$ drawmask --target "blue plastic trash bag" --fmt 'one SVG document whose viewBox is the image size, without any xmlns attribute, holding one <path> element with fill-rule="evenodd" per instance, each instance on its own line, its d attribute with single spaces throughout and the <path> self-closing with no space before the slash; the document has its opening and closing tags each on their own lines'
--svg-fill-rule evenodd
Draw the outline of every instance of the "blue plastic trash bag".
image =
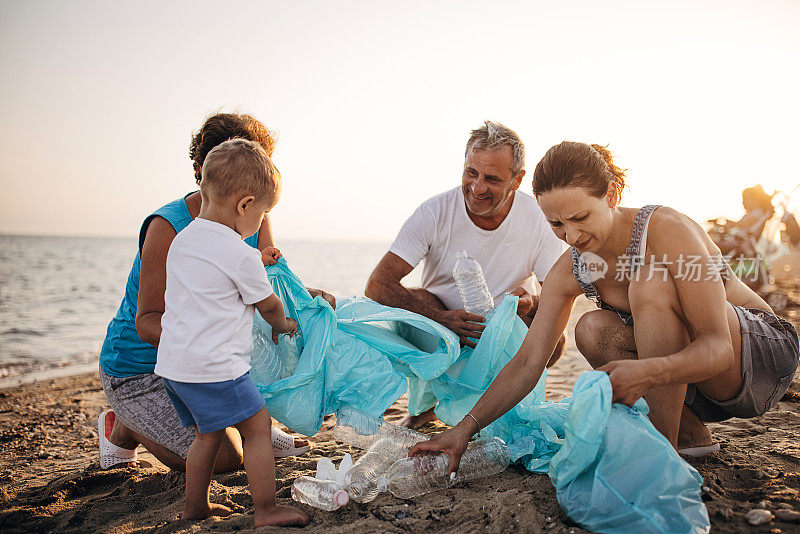
<svg viewBox="0 0 800 534">
<path fill-rule="evenodd" d="M 456 363 L 436 378 L 415 377 L 409 378 L 409 413 L 416 415 L 435 405 L 435 414 L 442 421 L 449 425 L 455 425 L 469 412 L 500 371 L 513 357 L 520 347 L 528 329 L 524 322 L 516 314 L 518 297 L 506 295 L 496 309 L 488 314 L 484 330 L 475 348 L 463 347 Z M 546 372 L 545 371 L 533 391 L 520 404 L 524 406 L 534 406 L 544 402 L 545 392 Z"/>
<path fill-rule="evenodd" d="M 665 437 L 654 428 L 647 416 L 647 405 L 641 398 L 634 408 L 611 403 L 612 387 L 607 374 L 600 372 L 583 373 L 575 385 L 571 408 L 565 424 L 565 437 L 562 449 L 551 459 L 550 476 L 556 488 L 558 499 L 568 516 L 590 530 L 603 533 L 642 532 L 667 533 L 701 533 L 710 531 L 709 517 L 701 498 L 702 476 L 680 457 Z"/>
<path fill-rule="evenodd" d="M 430 377 L 440 374 L 454 362 L 458 355 L 458 339 L 454 334 L 438 323 L 408 311 L 383 306 L 363 298 L 341 299 L 335 312 L 322 297 L 312 298 L 301 282 L 289 269 L 285 259 L 280 257 L 277 264 L 265 269 L 275 292 L 283 302 L 286 314 L 299 322 L 300 336 L 296 342 L 282 335 L 278 346 L 272 344 L 270 326 L 256 312 L 254 323 L 254 348 L 251 360 L 251 375 L 265 400 L 270 415 L 291 429 L 306 435 L 313 435 L 318 431 L 325 416 L 337 412 L 342 406 L 350 406 L 379 420 L 386 409 L 405 392 L 407 375 Z M 405 330 L 413 333 L 415 341 L 410 342 L 396 332 Z"/>
<path fill-rule="evenodd" d="M 507 443 L 511 459 L 520 461 L 531 471 L 548 472 L 556 490 L 558 500 L 567 515 L 590 531 L 605 533 L 704 533 L 710 530 L 709 518 L 701 497 L 702 476 L 681 458 L 670 444 L 653 426 L 647 417 L 647 405 L 641 398 L 634 408 L 611 403 L 612 389 L 607 373 L 591 371 L 580 376 L 574 387 L 573 396 L 556 403 L 550 402 L 536 406 L 517 406 L 483 430 L 482 435 L 499 437 Z"/>
</svg>

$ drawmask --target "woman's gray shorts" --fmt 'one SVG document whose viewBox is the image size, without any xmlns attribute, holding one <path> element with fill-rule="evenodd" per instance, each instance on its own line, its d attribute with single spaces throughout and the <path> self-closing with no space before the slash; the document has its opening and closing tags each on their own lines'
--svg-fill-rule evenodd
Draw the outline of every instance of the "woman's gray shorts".
<svg viewBox="0 0 800 534">
<path fill-rule="evenodd" d="M 194 429 L 183 427 L 163 385 L 162 378 L 154 374 L 142 374 L 119 378 L 108 375 L 100 368 L 99 372 L 102 386 L 110 406 L 123 424 L 133 431 L 154 441 L 185 459 L 195 436 Z"/>
<path fill-rule="evenodd" d="M 688 384 L 685 402 L 702 421 L 709 422 L 723 421 L 732 417 L 749 418 L 760 416 L 778 402 L 790 385 L 798 365 L 798 336 L 793 324 L 765 310 L 754 308 L 742 308 L 734 305 L 740 323 L 743 388 L 735 397 L 726 401 L 717 401 L 706 396 L 693 384 Z"/>
</svg>

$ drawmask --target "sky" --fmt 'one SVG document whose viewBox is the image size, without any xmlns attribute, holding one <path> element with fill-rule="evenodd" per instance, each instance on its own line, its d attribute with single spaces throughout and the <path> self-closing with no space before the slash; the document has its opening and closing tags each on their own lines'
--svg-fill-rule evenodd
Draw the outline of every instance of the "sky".
<svg viewBox="0 0 800 534">
<path fill-rule="evenodd" d="M 140 2 L 131 3 L 0 0 L 0 210 L 0 233 L 134 236 L 146 214 L 195 188 L 188 146 L 190 136 L 211 112 L 247 111 L 281 135 L 273 158 L 284 178 L 283 196 L 271 215 L 276 239 L 390 241 L 421 201 L 460 184 L 466 138 L 485 119 L 500 121 L 518 132 L 526 146 L 528 174 L 521 189 L 530 193 L 530 174 L 547 148 L 566 139 L 608 145 L 621 167 L 631 169 L 623 206 L 664 203 L 701 221 L 716 215 L 741 215 L 740 190 L 754 184 L 787 191 L 800 184 L 797 156 L 800 150 L 800 1 L 668 1 L 475 2 L 425 1 L 383 2 L 352 1 L 242 2 Z"/>
</svg>

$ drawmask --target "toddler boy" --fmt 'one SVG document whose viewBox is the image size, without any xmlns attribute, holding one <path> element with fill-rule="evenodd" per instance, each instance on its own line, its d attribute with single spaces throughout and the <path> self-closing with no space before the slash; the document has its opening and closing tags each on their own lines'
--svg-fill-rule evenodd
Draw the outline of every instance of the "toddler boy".
<svg viewBox="0 0 800 534">
<path fill-rule="evenodd" d="M 204 159 L 201 186 L 202 206 L 198 217 L 176 236 L 167 255 L 165 305 L 155 373 L 160 375 L 184 427 L 195 427 L 196 436 L 186 458 L 186 498 L 182 516 L 187 519 L 200 519 L 215 515 L 225 516 L 231 514 L 230 508 L 209 502 L 209 489 L 214 461 L 226 428 L 233 425 L 243 438 L 244 464 L 255 508 L 255 525 L 305 525 L 309 518 L 295 507 L 277 505 L 275 494 L 275 469 L 270 430 L 271 420 L 263 399 L 249 376 L 254 307 L 272 327 L 274 339 L 278 333 L 295 334 L 298 324 L 286 316 L 281 301 L 273 292 L 264 270 L 261 254 L 242 240 L 258 231 L 265 214 L 273 208 L 280 196 L 280 175 L 261 145 L 242 139 L 232 139 L 214 148 Z"/>
</svg>

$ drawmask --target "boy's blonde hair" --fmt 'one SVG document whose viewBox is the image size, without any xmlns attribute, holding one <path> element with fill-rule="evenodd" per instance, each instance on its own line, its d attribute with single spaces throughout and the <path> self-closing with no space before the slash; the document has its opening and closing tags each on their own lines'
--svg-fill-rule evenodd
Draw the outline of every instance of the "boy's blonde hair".
<svg viewBox="0 0 800 534">
<path fill-rule="evenodd" d="M 267 198 L 275 198 L 280 191 L 281 175 L 261 145 L 248 140 L 236 138 L 224 142 L 218 145 L 207 154 L 202 166 L 202 180 L 200 184 L 201 191 L 206 195 L 217 197 L 228 198 L 238 195 L 253 195 L 257 201 Z"/>
</svg>

